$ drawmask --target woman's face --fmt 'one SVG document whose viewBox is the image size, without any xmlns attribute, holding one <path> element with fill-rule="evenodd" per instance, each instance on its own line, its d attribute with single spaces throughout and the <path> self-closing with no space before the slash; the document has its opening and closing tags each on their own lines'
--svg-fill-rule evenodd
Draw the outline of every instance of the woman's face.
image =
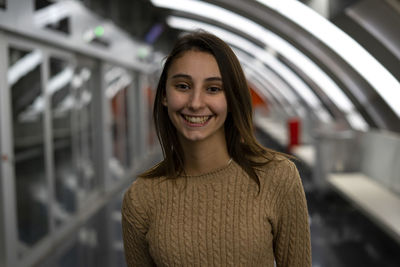
<svg viewBox="0 0 400 267">
<path fill-rule="evenodd" d="M 187 51 L 179 57 L 174 60 L 170 67 L 167 75 L 166 88 L 166 95 L 163 101 L 163 105 L 167 107 L 169 117 L 173 124 L 176 128 L 180 138 L 183 138 L 188 141 L 203 141 L 218 142 L 225 139 L 224 128 L 224 123 L 227 116 L 227 102 L 223 88 L 222 79 L 217 62 L 211 54 L 205 52 L 195 51 Z"/>
</svg>

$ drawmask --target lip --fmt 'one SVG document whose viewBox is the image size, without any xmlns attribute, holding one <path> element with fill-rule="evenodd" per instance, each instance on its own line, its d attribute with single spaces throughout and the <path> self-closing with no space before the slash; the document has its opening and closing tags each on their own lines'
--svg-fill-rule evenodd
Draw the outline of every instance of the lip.
<svg viewBox="0 0 400 267">
<path fill-rule="evenodd" d="M 191 127 L 201 127 L 206 126 L 214 115 L 193 115 L 185 114 L 181 113 L 181 117 L 185 125 Z M 185 116 L 196 117 L 196 118 L 203 117 L 209 117 L 205 122 L 199 123 L 189 122 L 191 121 L 186 120 Z"/>
<path fill-rule="evenodd" d="M 211 114 L 200 115 L 198 114 L 191 114 L 179 113 L 183 116 L 198 117 L 205 117 L 214 116 Z"/>
</svg>

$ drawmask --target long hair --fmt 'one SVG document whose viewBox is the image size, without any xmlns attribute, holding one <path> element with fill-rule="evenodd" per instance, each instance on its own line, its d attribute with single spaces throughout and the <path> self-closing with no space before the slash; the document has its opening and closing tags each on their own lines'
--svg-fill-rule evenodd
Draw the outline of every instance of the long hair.
<svg viewBox="0 0 400 267">
<path fill-rule="evenodd" d="M 166 60 L 159 80 L 156 93 L 153 114 L 156 130 L 163 152 L 164 160 L 149 170 L 139 176 L 146 178 L 164 176 L 168 178 L 175 178 L 179 176 L 184 172 L 183 151 L 178 139 L 176 129 L 170 120 L 168 115 L 167 108 L 161 103 L 166 94 L 166 85 L 168 72 L 171 65 L 174 61 L 188 51 L 194 50 L 209 53 L 215 57 L 220 71 L 225 94 L 228 106 L 228 114 L 224 124 L 226 142 L 228 145 L 228 153 L 259 186 L 260 184 L 255 168 L 263 165 L 273 160 L 278 153 L 262 146 L 257 142 L 253 132 L 253 113 L 250 93 L 244 73 L 238 60 L 231 48 L 224 41 L 213 35 L 202 30 L 182 36 L 176 43 Z"/>
</svg>

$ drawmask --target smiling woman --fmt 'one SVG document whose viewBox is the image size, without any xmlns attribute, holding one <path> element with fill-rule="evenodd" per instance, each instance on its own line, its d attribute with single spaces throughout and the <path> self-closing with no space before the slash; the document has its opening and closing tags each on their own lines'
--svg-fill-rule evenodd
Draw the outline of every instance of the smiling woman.
<svg viewBox="0 0 400 267">
<path fill-rule="evenodd" d="M 227 149 L 225 140 L 224 125 L 227 115 L 227 103 L 225 94 L 222 88 L 222 80 L 218 65 L 215 59 L 210 53 L 195 51 L 188 51 L 179 57 L 172 63 L 167 75 L 166 91 L 163 101 L 163 105 L 167 107 L 170 120 L 177 130 L 178 137 L 179 141 L 183 148 L 192 147 L 190 150 L 185 152 L 186 155 L 194 155 L 202 157 L 199 150 L 193 151 L 193 146 L 206 142 L 208 146 L 212 146 L 214 151 L 204 151 L 208 153 L 213 153 L 215 158 L 219 159 L 220 163 L 213 161 L 216 165 L 215 168 L 219 167 L 218 164 L 225 164 L 229 159 L 229 155 Z M 189 174 L 197 170 L 187 169 L 192 167 L 189 160 L 185 170 Z"/>
<path fill-rule="evenodd" d="M 167 59 L 158 84 L 154 107 L 154 119 L 158 136 L 163 150 L 164 160 L 138 177 L 125 194 L 122 209 L 122 220 L 125 254 L 128 266 L 275 266 L 307 267 L 311 265 L 310 238 L 306 200 L 300 177 L 294 164 L 283 155 L 262 146 L 257 142 L 253 134 L 251 98 L 243 71 L 236 57 L 228 45 L 215 36 L 202 31 L 186 35 L 178 40 Z"/>
</svg>

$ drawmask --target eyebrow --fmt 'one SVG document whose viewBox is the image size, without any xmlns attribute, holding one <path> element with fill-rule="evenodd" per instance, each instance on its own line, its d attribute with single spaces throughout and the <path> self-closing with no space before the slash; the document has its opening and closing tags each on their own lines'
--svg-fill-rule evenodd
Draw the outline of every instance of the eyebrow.
<svg viewBox="0 0 400 267">
<path fill-rule="evenodd" d="M 189 75 L 185 74 L 176 74 L 172 76 L 171 79 L 182 78 L 191 79 L 193 78 Z M 209 77 L 204 80 L 206 81 L 222 81 L 222 78 L 217 76 L 213 77 Z"/>
</svg>

